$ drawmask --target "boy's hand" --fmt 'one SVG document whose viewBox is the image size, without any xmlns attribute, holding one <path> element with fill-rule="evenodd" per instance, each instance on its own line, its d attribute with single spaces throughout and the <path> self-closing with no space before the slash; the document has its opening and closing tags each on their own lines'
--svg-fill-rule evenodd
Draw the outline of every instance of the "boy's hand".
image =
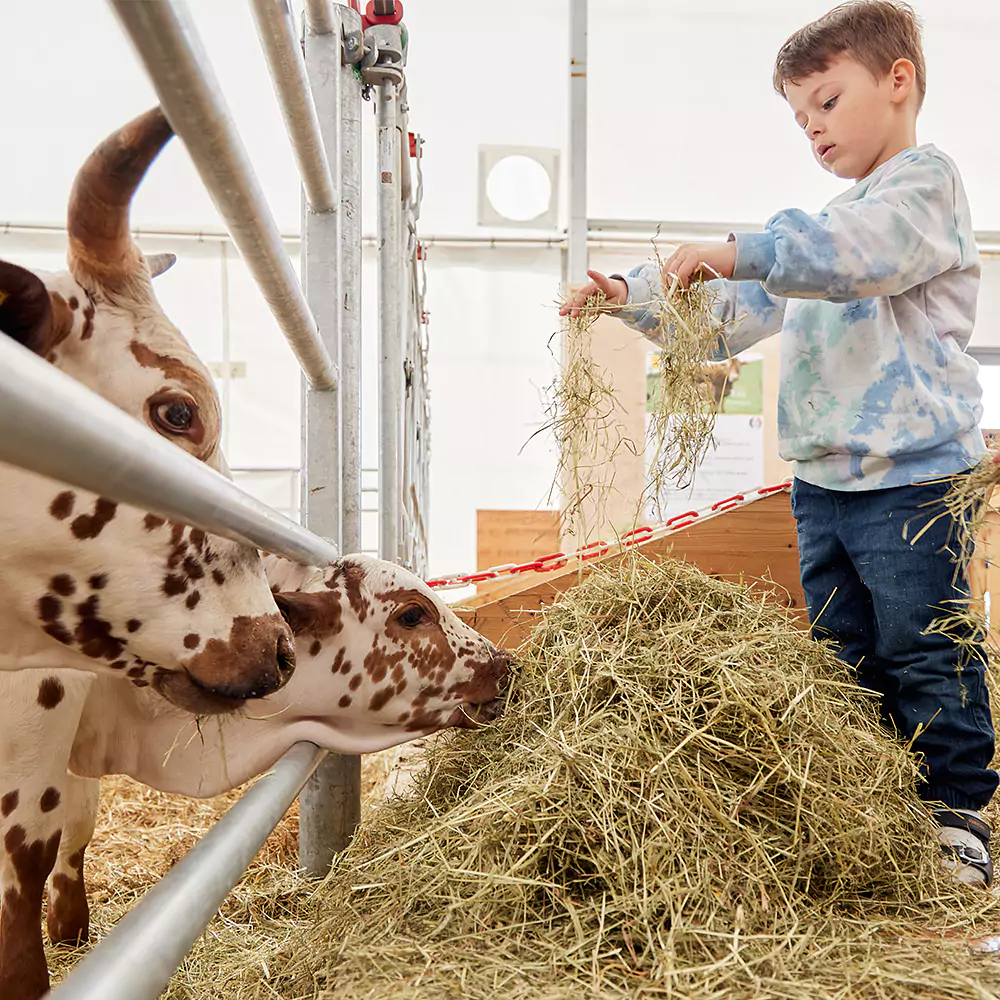
<svg viewBox="0 0 1000 1000">
<path fill-rule="evenodd" d="M 610 278 L 595 270 L 588 270 L 587 274 L 592 280 L 584 285 L 570 298 L 566 300 L 560 308 L 559 315 L 565 317 L 568 313 L 572 318 L 576 318 L 589 297 L 600 291 L 604 293 L 607 298 L 603 308 L 621 306 L 627 302 L 628 294 L 628 286 L 623 280 Z"/>
<path fill-rule="evenodd" d="M 664 290 L 669 291 L 674 282 L 674 275 L 680 287 L 687 288 L 693 280 L 710 280 L 714 278 L 731 278 L 736 262 L 736 243 L 732 241 L 724 243 L 706 242 L 681 244 L 664 264 L 662 272 Z"/>
</svg>

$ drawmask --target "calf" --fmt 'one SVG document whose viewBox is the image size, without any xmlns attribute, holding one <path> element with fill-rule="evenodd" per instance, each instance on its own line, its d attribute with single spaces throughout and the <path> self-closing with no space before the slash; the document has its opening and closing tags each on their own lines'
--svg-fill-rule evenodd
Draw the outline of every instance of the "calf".
<svg viewBox="0 0 1000 1000">
<path fill-rule="evenodd" d="M 60 667 L 126 676 L 137 686 L 150 685 L 180 706 L 199 712 L 227 710 L 241 700 L 278 689 L 294 667 L 292 639 L 270 594 L 257 551 L 0 463 L 0 671 L 36 667 Z M 172 131 L 160 109 L 154 108 L 109 137 L 86 161 L 75 179 L 68 210 L 69 272 L 36 273 L 0 260 L 0 330 L 217 471 L 227 471 L 220 449 L 220 407 L 211 375 L 157 304 L 150 279 L 170 264 L 168 256 L 145 259 L 129 234 L 129 209 L 135 190 Z"/>
<path fill-rule="evenodd" d="M 39 924 L 43 889 L 51 872 L 47 925 L 52 942 L 79 942 L 88 936 L 88 909 L 83 877 L 84 852 L 94 829 L 99 776 L 123 772 L 157 789 L 200 797 L 217 795 L 267 770 L 294 743 L 305 740 L 339 753 L 373 752 L 446 727 L 471 727 L 497 716 L 511 658 L 463 623 L 429 588 L 401 567 L 362 556 L 348 556 L 323 571 L 306 571 L 269 556 L 269 578 L 277 585 L 300 588 L 275 594 L 294 632 L 299 667 L 281 692 L 246 704 L 240 714 L 216 717 L 207 726 L 146 691 L 105 676 L 33 671 L 0 675 L 0 703 L 15 705 L 20 725 L 29 733 L 34 720 L 47 721 L 38 701 L 43 687 L 64 686 L 58 707 L 68 738 L 40 753 L 25 775 L 6 774 L 0 757 L 0 830 L 4 831 L 0 859 L 0 997 L 36 1000 L 49 987 Z"/>
</svg>

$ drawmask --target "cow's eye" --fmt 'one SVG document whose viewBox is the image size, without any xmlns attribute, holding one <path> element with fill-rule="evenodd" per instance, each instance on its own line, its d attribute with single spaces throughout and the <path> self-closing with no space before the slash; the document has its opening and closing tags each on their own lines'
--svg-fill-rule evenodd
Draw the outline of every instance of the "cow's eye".
<svg viewBox="0 0 1000 1000">
<path fill-rule="evenodd" d="M 162 402 L 152 407 L 151 413 L 154 423 L 163 431 L 173 434 L 183 434 L 190 430 L 195 414 L 195 408 L 191 402 L 181 399 L 175 399 Z"/>
<path fill-rule="evenodd" d="M 409 628 L 413 628 L 419 625 L 425 620 L 426 616 L 424 609 L 419 606 L 415 605 L 406 609 L 398 615 L 397 620 L 402 626 Z"/>
</svg>

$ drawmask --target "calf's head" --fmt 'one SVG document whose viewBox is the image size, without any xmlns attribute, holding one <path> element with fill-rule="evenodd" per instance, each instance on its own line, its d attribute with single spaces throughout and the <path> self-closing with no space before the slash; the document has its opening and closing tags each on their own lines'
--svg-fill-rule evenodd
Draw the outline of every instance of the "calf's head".
<svg viewBox="0 0 1000 1000">
<path fill-rule="evenodd" d="M 291 636 L 271 596 L 257 551 L 0 464 L 0 522 L 6 539 L 17 538 L 0 564 L 0 597 L 12 603 L 17 620 L 76 653 L 65 664 L 125 675 L 138 685 L 151 684 L 181 707 L 200 712 L 229 710 L 246 698 L 264 695 L 282 686 L 295 664 Z M 172 264 L 171 254 L 146 259 L 130 237 L 129 208 L 136 188 L 173 131 L 157 107 L 113 134 L 93 152 L 77 175 L 68 209 L 69 272 L 35 273 L 0 260 L 0 331 L 53 364 L 196 458 L 226 475 L 228 470 L 220 448 L 220 405 L 210 374 L 157 303 L 150 279 Z"/>
<path fill-rule="evenodd" d="M 511 657 L 466 625 L 418 578 L 399 566 L 360 555 L 350 555 L 328 568 L 322 578 L 300 591 L 280 591 L 274 595 L 296 637 L 298 673 L 292 684 L 273 700 L 282 705 L 275 722 L 313 721 L 319 728 L 314 740 L 327 748 L 347 753 L 368 753 L 447 727 L 472 727 L 499 714 Z M 269 578 L 275 586 L 277 576 L 269 565 Z"/>
</svg>

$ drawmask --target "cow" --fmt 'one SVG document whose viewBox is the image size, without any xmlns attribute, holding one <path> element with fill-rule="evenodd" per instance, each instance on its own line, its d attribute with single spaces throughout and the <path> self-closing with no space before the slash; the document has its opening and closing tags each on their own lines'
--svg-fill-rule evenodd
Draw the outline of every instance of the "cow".
<svg viewBox="0 0 1000 1000">
<path fill-rule="evenodd" d="M 274 595 L 294 631 L 298 667 L 286 686 L 266 698 L 246 702 L 239 714 L 215 716 L 206 724 L 151 693 L 112 676 L 66 671 L 25 671 L 0 675 L 0 698 L 36 753 L 22 775 L 11 773 L 0 755 L 0 888 L 0 997 L 36 1000 L 49 988 L 40 922 L 43 891 L 49 877 L 47 924 L 51 941 L 77 943 L 87 939 L 89 918 L 84 881 L 84 853 L 94 829 L 99 777 L 121 772 L 160 790 L 203 798 L 220 794 L 269 769 L 292 744 L 305 739 L 336 753 L 369 753 L 450 727 L 474 727 L 492 719 L 500 712 L 511 657 L 467 626 L 422 582 L 400 566 L 353 554 L 320 571 L 306 570 L 268 556 L 268 577 L 275 586 L 297 588 Z M 58 744 L 39 751 L 33 726 L 50 730 L 53 712 L 59 715 Z M 63 693 L 58 707 L 41 709 L 42 693 L 58 685 Z"/>
<path fill-rule="evenodd" d="M 137 687 L 150 686 L 180 707 L 199 713 L 227 711 L 246 698 L 266 695 L 286 681 L 294 666 L 293 639 L 273 599 L 256 550 L 0 463 L 0 671 L 55 667 L 125 676 Z M 68 209 L 68 272 L 36 273 L 0 260 L 0 331 L 215 470 L 228 474 L 220 448 L 220 406 L 211 375 L 157 303 L 151 280 L 171 263 L 172 254 L 145 258 L 130 236 L 129 215 L 133 193 L 173 131 L 157 106 L 111 135 L 88 157 L 75 178 Z M 54 689 L 38 697 L 55 700 Z"/>
</svg>

